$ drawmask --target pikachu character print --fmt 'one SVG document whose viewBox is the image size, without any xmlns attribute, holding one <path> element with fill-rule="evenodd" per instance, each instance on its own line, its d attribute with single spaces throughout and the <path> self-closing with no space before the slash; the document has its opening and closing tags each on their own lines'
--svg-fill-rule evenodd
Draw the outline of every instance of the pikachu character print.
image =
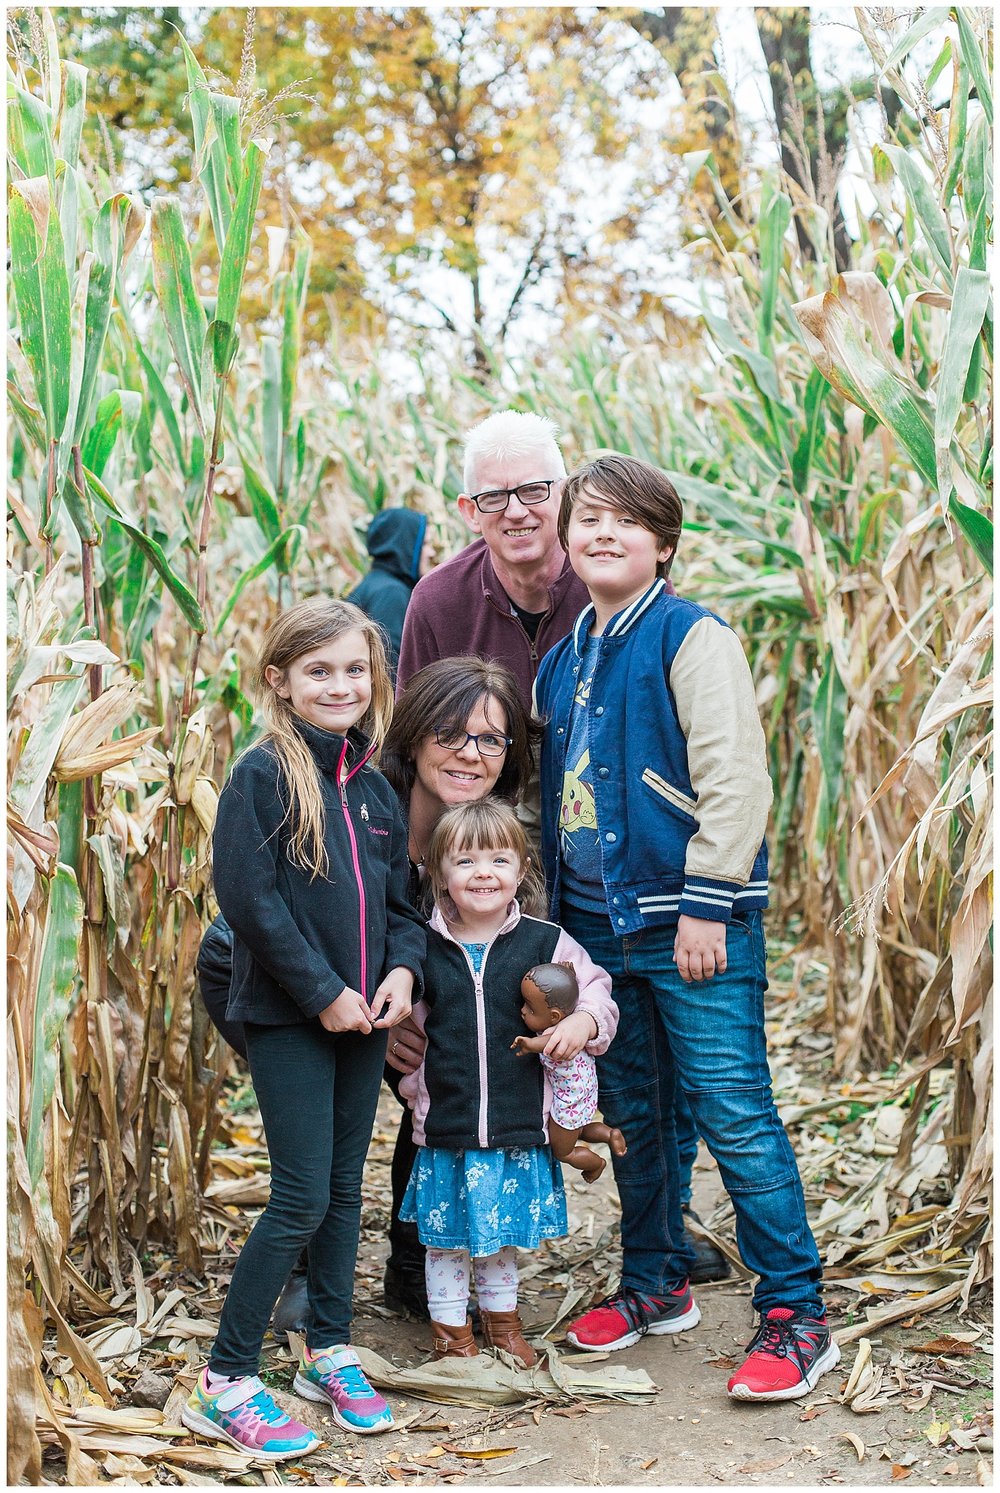
<svg viewBox="0 0 1000 1493">
<path fill-rule="evenodd" d="M 589 749 L 585 749 L 575 766 L 565 768 L 563 785 L 560 829 L 564 853 L 567 847 L 567 836 L 572 836 L 580 831 L 588 831 L 596 833 L 597 821 L 593 789 L 587 778 L 590 762 Z"/>
</svg>

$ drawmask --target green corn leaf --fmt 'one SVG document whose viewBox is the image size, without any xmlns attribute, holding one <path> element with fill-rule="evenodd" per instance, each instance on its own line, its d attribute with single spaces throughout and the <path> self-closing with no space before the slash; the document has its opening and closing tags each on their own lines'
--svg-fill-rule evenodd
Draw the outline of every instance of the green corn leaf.
<svg viewBox="0 0 1000 1493">
<path fill-rule="evenodd" d="M 86 337 L 86 308 L 90 274 L 93 264 L 93 256 L 89 251 L 83 255 L 76 279 L 71 310 L 71 339 L 67 414 L 60 438 L 57 459 L 57 487 L 62 490 L 68 469 L 77 420 L 84 366 Z"/>
<path fill-rule="evenodd" d="M 139 547 L 158 573 L 192 627 L 200 634 L 208 630 L 205 618 L 194 594 L 171 566 L 161 546 L 121 512 L 114 500 L 96 475 L 85 468 L 84 475 L 90 495 L 97 505 L 111 520 L 122 528 L 134 544 Z"/>
<path fill-rule="evenodd" d="M 262 443 L 265 464 L 272 488 L 275 492 L 279 491 L 282 459 L 282 433 L 281 360 L 278 339 L 268 334 L 260 338 L 262 371 L 261 409 Z"/>
<path fill-rule="evenodd" d="M 952 59 L 952 47 L 950 39 L 947 38 L 924 83 L 925 90 L 930 93 L 939 78 Z"/>
<path fill-rule="evenodd" d="M 822 677 L 815 693 L 812 710 L 813 730 L 823 769 L 824 791 L 824 806 L 818 839 L 823 841 L 835 822 L 841 791 L 844 756 L 844 730 L 846 715 L 847 693 L 836 667 L 832 649 L 828 648 Z"/>
<path fill-rule="evenodd" d="M 797 493 L 804 494 L 808 486 L 818 441 L 823 429 L 823 407 L 829 385 L 817 367 L 810 370 L 804 393 L 805 425 L 793 455 L 792 464 L 793 483 Z"/>
<path fill-rule="evenodd" d="M 70 333 L 70 293 L 59 220 L 52 208 L 51 183 L 44 177 L 8 185 L 8 234 L 11 257 L 11 276 L 16 299 L 21 343 L 35 382 L 36 395 L 44 418 L 47 441 L 58 440 L 65 423 L 69 399 Z"/>
<path fill-rule="evenodd" d="M 49 775 L 58 752 L 67 723 L 75 708 L 84 685 L 83 666 L 72 665 L 60 671 L 70 676 L 53 685 L 41 717 L 33 723 L 30 735 L 18 759 L 9 793 L 11 802 L 24 821 L 29 823 L 45 793 Z"/>
<path fill-rule="evenodd" d="M 949 503 L 949 510 L 975 551 L 988 574 L 993 576 L 994 526 L 991 520 L 983 513 L 964 504 L 952 493 Z"/>
<path fill-rule="evenodd" d="M 12 379 L 8 379 L 7 384 L 8 401 L 27 440 L 39 450 L 44 451 L 46 447 L 45 427 L 41 411 L 24 397 Z"/>
<path fill-rule="evenodd" d="M 932 31 L 939 30 L 948 20 L 950 13 L 949 7 L 936 7 L 923 12 L 918 20 L 907 31 L 897 43 L 879 69 L 881 76 L 898 67 L 899 63 L 909 54 L 915 44 Z"/>
<path fill-rule="evenodd" d="M 232 200 L 226 181 L 226 149 L 218 130 L 211 102 L 211 91 L 203 70 L 184 37 L 178 29 L 178 36 L 183 51 L 188 85 L 188 104 L 191 113 L 196 155 L 195 170 L 205 189 L 219 253 L 223 253 L 232 213 Z"/>
<path fill-rule="evenodd" d="M 993 123 L 993 106 L 992 91 L 989 73 L 965 7 L 958 4 L 952 9 L 958 25 L 959 41 L 962 56 L 974 84 L 988 124 L 992 129 Z"/>
<path fill-rule="evenodd" d="M 45 177 L 55 186 L 55 157 L 53 147 L 53 134 L 54 122 L 51 112 L 42 101 L 32 94 L 15 87 L 9 91 L 7 111 L 8 145 L 9 154 L 24 176 L 29 179 Z"/>
<path fill-rule="evenodd" d="M 960 56 L 954 72 L 951 103 L 949 114 L 949 167 L 942 195 L 942 201 L 946 209 L 950 204 L 962 169 L 965 150 L 969 84 L 968 70 Z"/>
<path fill-rule="evenodd" d="M 286 573 L 299 549 L 305 530 L 297 525 L 293 525 L 277 537 L 262 556 L 239 577 L 226 602 L 216 624 L 215 633 L 219 633 L 228 619 L 246 586 L 262 575 L 273 566 Z M 291 551 L 290 558 L 286 559 L 286 550 Z"/>
<path fill-rule="evenodd" d="M 82 934 L 83 904 L 76 878 L 70 866 L 59 863 L 50 881 L 45 923 L 36 987 L 32 1044 L 31 1077 L 25 1150 L 32 1184 L 38 1185 L 44 1173 L 44 1118 L 54 1095 L 59 1062 L 60 1035 L 70 1011 L 80 969 L 79 945 Z"/>
<path fill-rule="evenodd" d="M 919 223 L 931 253 L 944 275 L 949 289 L 952 282 L 952 253 L 950 236 L 947 221 L 934 195 L 931 185 L 914 156 L 906 148 L 887 144 L 882 147 L 896 169 L 915 217 Z"/>
<path fill-rule="evenodd" d="M 157 369 L 138 341 L 136 347 L 140 363 L 145 374 L 148 392 L 156 408 L 163 419 L 180 471 L 186 473 L 188 469 L 186 463 L 183 442 L 173 401 L 169 397 Z"/>
<path fill-rule="evenodd" d="M 759 221 L 761 279 L 760 308 L 758 317 L 759 345 L 762 352 L 769 347 L 773 331 L 779 279 L 783 261 L 783 240 L 791 221 L 792 203 L 784 193 L 775 192 L 770 197 Z"/>
<path fill-rule="evenodd" d="M 222 378 L 228 373 L 236 354 L 238 339 L 237 327 L 239 306 L 262 182 L 266 152 L 256 141 L 250 141 L 246 149 L 242 181 L 227 235 L 220 266 L 215 321 L 230 329 L 229 338 L 218 337 L 214 349 L 214 364 L 216 376 Z"/>
<path fill-rule="evenodd" d="M 73 443 L 82 444 L 90 421 L 111 320 L 115 291 L 122 265 L 145 225 L 146 209 L 127 194 L 117 193 L 102 204 L 94 220 L 92 242 L 95 258 L 90 271 L 86 312 L 86 329 L 83 373 Z"/>
<path fill-rule="evenodd" d="M 254 516 L 266 541 L 273 542 L 281 535 L 282 527 L 279 512 L 275 498 L 269 490 L 261 473 L 251 462 L 245 453 L 241 451 L 241 457 L 245 479 L 247 496 Z"/>
<path fill-rule="evenodd" d="M 62 232 L 68 277 L 71 282 L 77 255 L 78 223 L 78 207 L 79 197 L 77 173 L 60 160 L 57 164 L 57 192 L 61 230 Z"/>
<path fill-rule="evenodd" d="M 204 436 L 206 428 L 201 380 L 201 363 L 207 328 L 205 312 L 195 290 L 190 253 L 186 232 L 178 203 L 172 199 L 160 197 L 154 200 L 152 218 L 153 273 L 160 308 L 182 380 L 200 433 Z"/>
<path fill-rule="evenodd" d="M 58 138 L 58 154 L 71 169 L 77 167 L 85 113 L 88 69 L 79 63 L 63 61 L 61 65 L 63 95 Z"/>
<path fill-rule="evenodd" d="M 104 470 L 120 431 L 122 420 L 121 391 L 115 388 L 98 403 L 93 424 L 88 431 L 81 453 L 83 465 L 99 478 L 103 477 Z"/>
<path fill-rule="evenodd" d="M 969 227 L 969 264 L 972 269 L 983 270 L 987 268 L 987 253 L 992 214 L 993 185 L 989 132 L 984 115 L 979 114 L 969 129 L 965 144 L 964 161 L 964 208 Z"/>
<path fill-rule="evenodd" d="M 930 407 L 925 397 L 906 383 L 868 350 L 855 319 L 838 293 L 831 291 L 796 304 L 792 309 L 804 332 L 809 350 L 822 374 L 844 396 L 889 429 L 909 453 L 923 477 L 931 487 L 936 486 L 936 460 Z"/>
<path fill-rule="evenodd" d="M 945 503 L 952 485 L 950 447 L 961 409 L 970 367 L 990 301 L 990 275 L 985 271 L 963 267 L 957 273 L 937 385 L 937 402 L 934 431 L 939 496 Z"/>
<path fill-rule="evenodd" d="M 214 92 L 208 95 L 218 139 L 222 145 L 225 165 L 227 194 L 233 201 L 237 197 L 242 174 L 242 160 L 239 117 L 239 101 L 237 97 Z"/>
</svg>

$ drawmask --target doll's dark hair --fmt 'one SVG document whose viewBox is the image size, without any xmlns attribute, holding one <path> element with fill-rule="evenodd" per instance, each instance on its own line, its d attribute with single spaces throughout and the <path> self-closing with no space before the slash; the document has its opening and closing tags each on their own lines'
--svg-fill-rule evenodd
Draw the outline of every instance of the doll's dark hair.
<svg viewBox="0 0 1000 1493">
<path fill-rule="evenodd" d="M 571 964 L 558 962 L 545 962 L 534 967 L 525 974 L 524 979 L 529 980 L 542 992 L 549 1007 L 560 1011 L 563 1016 L 569 1015 L 576 1009 L 579 998 L 579 988 L 575 970 Z"/>
</svg>

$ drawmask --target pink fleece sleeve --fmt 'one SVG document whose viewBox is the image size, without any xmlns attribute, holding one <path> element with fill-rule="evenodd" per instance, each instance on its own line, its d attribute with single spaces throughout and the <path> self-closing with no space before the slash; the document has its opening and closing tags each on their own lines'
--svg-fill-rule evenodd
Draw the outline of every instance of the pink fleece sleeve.
<svg viewBox="0 0 1000 1493">
<path fill-rule="evenodd" d="M 593 1056 L 601 1055 L 606 1051 L 617 1030 L 619 1015 L 618 1008 L 611 996 L 612 981 L 610 975 L 593 961 L 583 947 L 564 930 L 560 934 L 552 959 L 553 962 L 570 962 L 576 973 L 580 995 L 577 1009 L 585 1012 L 596 1020 L 598 1029 L 596 1037 L 587 1043 L 585 1050 Z"/>
</svg>

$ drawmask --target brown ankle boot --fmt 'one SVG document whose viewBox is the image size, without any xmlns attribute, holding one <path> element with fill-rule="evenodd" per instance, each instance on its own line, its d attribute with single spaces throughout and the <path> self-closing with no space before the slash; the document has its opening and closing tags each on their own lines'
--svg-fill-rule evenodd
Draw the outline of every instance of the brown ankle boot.
<svg viewBox="0 0 1000 1493">
<path fill-rule="evenodd" d="M 433 1336 L 433 1355 L 435 1359 L 450 1357 L 460 1357 L 465 1358 L 479 1355 L 479 1350 L 472 1333 L 471 1320 L 467 1318 L 464 1326 L 452 1326 L 431 1320 Z"/>
<path fill-rule="evenodd" d="M 532 1349 L 523 1336 L 523 1328 L 517 1308 L 509 1312 L 490 1311 L 480 1308 L 485 1346 L 500 1348 L 519 1360 L 524 1367 L 531 1368 L 538 1360 L 538 1354 Z"/>
</svg>

